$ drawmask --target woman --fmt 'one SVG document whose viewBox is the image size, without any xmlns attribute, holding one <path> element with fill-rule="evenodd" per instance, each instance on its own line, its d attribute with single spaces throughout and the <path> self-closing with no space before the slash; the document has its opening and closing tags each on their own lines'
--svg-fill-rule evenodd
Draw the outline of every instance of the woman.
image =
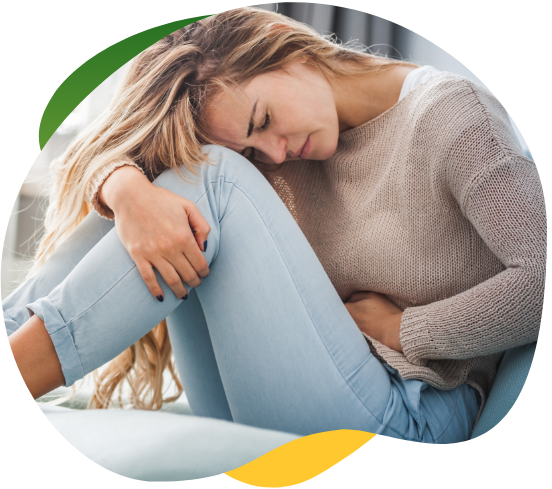
<svg viewBox="0 0 552 489">
<path fill-rule="evenodd" d="M 57 182 L 36 264 L 45 264 L 3 303 L 14 356 L 30 391 L 37 397 L 60 385 L 70 385 L 147 335 L 105 375 L 105 396 L 134 368 L 136 396 L 144 389 L 143 372 L 159 394 L 160 376 L 169 357 L 164 327 L 149 331 L 165 318 L 188 400 L 195 414 L 303 434 L 348 427 L 410 440 L 439 443 L 467 440 L 489 390 L 501 355 L 507 349 L 537 340 L 542 306 L 545 258 L 545 219 L 542 193 L 534 164 L 522 154 L 503 108 L 487 91 L 458 76 L 416 70 L 414 66 L 362 54 L 335 45 L 305 27 L 279 15 L 254 9 L 239 9 L 202 20 L 163 39 L 135 59 L 110 110 L 70 147 L 57 169 Z M 103 217 L 115 217 L 116 229 L 87 210 L 85 195 Z M 142 370 L 134 364 L 141 353 Z M 414 84 L 420 73 L 426 81 Z"/>
</svg>

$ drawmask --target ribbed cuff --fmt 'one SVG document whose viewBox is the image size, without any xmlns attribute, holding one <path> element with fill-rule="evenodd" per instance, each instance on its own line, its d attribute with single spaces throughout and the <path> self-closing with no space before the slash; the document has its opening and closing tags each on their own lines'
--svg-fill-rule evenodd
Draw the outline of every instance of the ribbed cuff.
<svg viewBox="0 0 552 489">
<path fill-rule="evenodd" d="M 30 315 L 36 314 L 43 320 L 46 328 L 51 338 L 61 365 L 62 370 L 65 380 L 65 386 L 69 387 L 75 382 L 84 377 L 84 373 L 73 338 L 63 318 L 48 297 L 44 297 L 26 306 Z"/>
<path fill-rule="evenodd" d="M 89 183 L 87 193 L 87 199 L 99 215 L 109 220 L 113 220 L 115 216 L 112 210 L 99 202 L 98 195 L 102 185 L 109 176 L 117 169 L 124 166 L 132 166 L 138 169 L 144 174 L 143 170 L 136 164 L 130 160 L 119 160 L 107 164 L 98 169 Z"/>
<path fill-rule="evenodd" d="M 400 339 L 403 352 L 407 360 L 414 365 L 423 366 L 427 366 L 427 360 L 431 358 L 431 354 L 436 352 L 430 329 L 427 323 L 427 306 L 422 306 L 404 309 L 400 327 Z"/>
</svg>

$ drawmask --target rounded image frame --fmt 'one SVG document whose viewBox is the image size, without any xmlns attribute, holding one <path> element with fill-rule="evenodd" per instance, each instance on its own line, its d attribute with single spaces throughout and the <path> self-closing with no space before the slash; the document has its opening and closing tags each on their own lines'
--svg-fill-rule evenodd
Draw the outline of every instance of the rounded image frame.
<svg viewBox="0 0 552 489">
<path fill-rule="evenodd" d="M 172 405 L 177 407 L 171 412 L 163 412 L 155 413 L 148 410 L 132 414 L 127 410 L 120 410 L 110 421 L 108 413 L 116 410 L 84 410 L 85 403 L 78 406 L 78 397 L 62 397 L 68 394 L 68 390 L 58 389 L 58 397 L 41 397 L 39 404 L 43 412 L 53 425 L 70 443 L 91 460 L 115 473 L 133 479 L 155 481 L 174 481 L 198 479 L 225 473 L 237 481 L 260 487 L 285 487 L 305 482 L 321 474 L 345 459 L 358 461 L 361 452 L 365 454 L 366 448 L 356 452 L 369 441 L 380 443 L 383 448 L 388 443 L 399 444 L 393 437 L 380 436 L 358 429 L 336 428 L 323 432 L 306 435 L 286 430 L 279 431 L 271 426 L 269 430 L 261 429 L 266 427 L 261 425 L 245 426 L 243 431 L 238 430 L 242 422 L 232 423 L 225 416 L 212 415 L 221 419 L 211 424 L 204 419 L 192 416 L 192 411 L 188 405 L 163 404 L 162 411 L 170 411 Z M 63 131 L 69 131 L 71 137 L 65 137 L 65 146 L 74 135 L 68 128 L 71 123 L 75 123 L 79 108 L 84 107 L 87 97 L 91 94 L 115 73 L 118 83 L 122 78 L 125 65 L 163 38 L 198 21 L 212 17 L 212 15 L 203 15 L 159 25 L 131 36 L 103 50 L 80 66 L 60 85 L 51 98 L 45 109 L 40 123 L 39 136 L 40 150 L 48 150 L 48 142 L 56 138 L 64 138 Z M 476 402 L 477 423 L 474 431 L 464 440 L 475 439 L 467 444 L 482 447 L 490 433 L 505 417 L 515 404 L 524 386 L 535 355 L 536 336 L 534 340 L 523 340 L 511 348 L 506 349 L 506 354 L 495 357 L 489 386 L 483 388 L 465 384 L 465 391 L 457 397 L 471 395 Z M 360 15 L 366 16 L 361 24 L 374 29 L 387 25 L 387 38 L 403 44 L 407 42 L 404 32 L 408 31 L 434 49 L 434 45 L 396 24 L 390 23 L 379 17 L 340 7 L 316 4 L 280 4 L 279 8 L 281 12 L 303 22 L 321 22 L 317 8 L 323 7 L 323 12 L 332 12 L 334 16 L 332 27 L 334 32 L 339 28 L 343 29 L 344 22 Z M 407 380 L 406 387 L 397 388 L 406 399 L 411 388 L 407 370 L 401 370 L 400 362 L 393 364 L 392 353 L 386 353 L 389 346 L 382 342 L 371 332 L 363 331 L 366 343 L 370 347 L 371 355 L 376 354 L 377 361 L 387 369 L 385 376 L 397 376 L 392 382 L 402 382 L 404 376 Z M 29 254 L 33 246 L 28 244 L 32 232 L 18 230 L 16 222 L 8 227 L 4 249 L 8 251 L 15 248 L 9 242 L 10 236 L 20 252 L 26 246 L 24 253 Z M 498 115 L 496 120 L 492 119 L 494 124 L 513 124 L 510 133 L 517 141 L 520 158 L 524 161 L 524 165 L 530 166 L 538 152 L 531 152 L 516 126 L 511 119 L 501 119 Z M 6 297 L 8 288 L 5 281 L 14 278 L 6 270 L 6 262 L 3 258 L 2 269 L 4 318 L 9 335 L 23 325 L 19 324 L 12 332 L 8 321 L 15 323 L 17 319 L 9 309 L 9 301 Z M 295 221 L 302 227 L 301 218 L 294 214 L 293 206 L 281 196 L 290 191 L 290 187 L 278 193 L 279 178 L 270 177 L 270 172 L 277 169 L 261 164 L 257 167 L 277 191 L 280 198 L 284 200 Z M 43 189 L 32 182 L 32 172 L 21 190 L 36 191 L 32 212 L 43 213 L 46 200 Z M 474 77 L 475 83 L 470 80 L 471 73 L 466 68 L 461 77 L 481 97 L 489 97 L 485 103 L 494 103 L 491 92 L 483 86 L 478 93 L 481 81 Z M 154 266 L 162 291 L 161 299 L 157 294 L 157 301 L 163 303 L 174 290 L 167 286 L 161 275 Z M 74 337 L 74 333 L 64 334 L 64 339 L 53 340 L 56 352 L 59 354 L 63 342 L 78 343 L 79 339 Z M 375 119 L 384 120 L 392 116 L 396 102 L 378 113 Z M 439 75 L 442 79 L 447 68 L 434 72 L 410 90 L 413 91 L 431 78 L 435 81 Z M 384 55 L 393 57 L 395 48 L 391 49 L 384 42 L 378 47 L 373 42 L 372 53 L 380 49 L 385 49 Z M 424 390 L 436 389 L 437 380 L 434 384 L 424 376 L 418 396 Z M 172 381 L 171 388 L 178 390 L 178 374 L 165 375 L 165 384 Z M 44 323 L 48 323 L 47 315 L 54 313 L 48 309 L 34 311 L 29 311 L 36 314 Z M 197 242 L 201 252 L 209 259 L 207 242 L 202 238 Z M 186 468 L 173 457 L 176 452 L 184 453 L 188 460 Z M 342 302 L 352 304 L 351 293 L 338 291 Z M 215 226 L 209 221 L 214 231 L 212 243 L 218 254 L 219 248 Z M 126 452 L 122 453 L 116 446 L 121 436 L 128 436 L 123 443 Z M 137 430 L 141 423 L 150 423 L 141 436 Z M 544 244 L 542 249 L 546 250 L 546 222 L 538 224 L 544 229 Z M 176 416 L 186 420 L 179 427 L 173 424 Z M 424 59 L 410 69 L 415 70 L 428 64 Z M 191 299 L 190 304 L 197 300 L 191 288 L 186 287 Z M 315 231 L 308 231 L 308 241 L 312 243 L 316 235 Z M 483 236 L 485 250 L 488 250 L 490 236 Z M 293 168 L 293 159 L 287 161 L 281 168 Z M 391 292 L 387 293 L 381 291 L 388 301 L 391 296 L 395 301 L 394 306 L 397 301 Z M 399 308 L 402 314 L 407 307 L 413 307 L 414 303 L 405 306 L 402 302 Z M 148 169 L 144 167 L 146 176 L 151 180 L 160 174 L 147 174 Z M 360 321 L 356 319 L 349 306 L 348 310 L 361 330 Z M 38 297 L 33 297 L 31 301 L 25 303 L 34 307 Z M 457 79 L 445 79 L 445 84 L 458 83 Z M 269 11 L 278 8 L 268 4 L 262 7 Z M 50 337 L 59 333 L 59 325 L 55 331 L 49 330 Z M 155 365 L 158 360 L 151 361 L 145 348 L 144 353 L 145 357 L 150 359 L 151 365 Z M 414 445 L 424 452 L 423 444 L 400 444 L 403 445 Z M 508 270 L 508 266 L 503 265 L 495 274 Z M 371 38 L 367 37 L 361 44 L 365 45 L 370 44 Z M 78 434 L 79 425 L 89 431 Z M 449 448 L 466 444 L 455 441 Z M 169 323 L 171 338 L 176 338 L 174 331 Z M 421 409 L 418 404 L 413 408 L 405 401 L 408 409 Z M 343 30 L 339 38 L 347 38 L 347 31 Z M 520 181 L 529 177 L 519 174 L 516 178 Z M 163 444 L 163 436 L 174 445 Z M 146 295 L 153 289 L 142 286 Z M 99 232 L 107 237 L 108 227 Z M 540 279 L 544 288 L 544 268 Z M 62 364 L 63 374 L 67 376 L 66 366 Z M 373 297 L 362 297 L 361 300 L 373 300 Z M 224 384 L 230 380 L 222 374 Z M 221 354 L 215 345 L 215 356 Z M 140 446 L 144 440 L 148 440 L 147 446 Z M 23 208 L 22 204 L 23 200 L 19 200 L 20 212 Z M 446 299 L 456 294 L 449 294 L 441 298 Z M 323 343 L 328 339 L 322 334 L 321 338 Z M 322 260 L 324 268 L 328 270 L 327 263 Z M 359 50 L 359 42 L 352 48 Z M 199 227 L 194 230 L 194 234 L 199 234 Z M 411 94 L 408 100 L 414 100 L 415 96 Z M 464 416 L 470 416 L 468 407 Z M 415 59 L 409 54 L 407 61 Z M 349 126 L 352 131 L 356 130 L 356 126 Z M 536 315 L 540 318 L 541 311 L 536 311 Z M 186 296 L 178 299 L 188 300 L 187 292 Z M 185 380 L 184 385 L 189 385 L 190 380 Z M 482 395 L 485 403 L 481 409 Z M 226 153 L 222 152 L 222 159 L 226 158 Z M 389 434 L 382 428 L 381 434 Z M 309 147 L 307 138 L 304 148 Z M 10 256 L 5 250 L 3 257 Z M 429 441 L 420 436 L 420 441 Z M 541 173 L 543 185 L 546 181 Z M 16 277 L 21 280 L 22 272 Z M 124 167 L 120 164 L 114 170 Z M 427 367 L 427 360 L 421 364 Z M 362 362 L 357 368 L 364 368 Z M 447 392 L 453 387 L 446 386 Z M 502 254 L 500 260 L 507 259 Z M 424 430 L 416 426 L 418 432 Z M 303 195 L 296 194 L 300 200 Z M 314 251 L 323 249 L 322 245 Z M 459 63 L 453 66 L 463 67 Z M 312 175 L 318 175 L 314 169 Z M 28 299 L 32 294 L 20 300 Z M 539 335 L 539 347 L 542 339 Z M 63 321 L 63 314 L 58 311 Z M 159 336 L 154 341 L 161 341 Z M 207 275 L 201 279 L 208 280 Z M 238 426 L 229 427 L 231 423 Z M 370 127 L 370 119 L 366 126 Z M 541 165 L 537 169 L 542 172 Z M 107 176 L 113 174 L 112 169 Z M 540 187 L 540 179 L 536 186 Z M 92 432 L 96 432 L 96 440 Z M 335 283 L 334 276 L 330 279 Z M 535 195 L 539 194 L 538 187 Z M 126 164 L 127 170 L 131 166 Z M 190 219 L 190 226 L 194 227 Z"/>
</svg>

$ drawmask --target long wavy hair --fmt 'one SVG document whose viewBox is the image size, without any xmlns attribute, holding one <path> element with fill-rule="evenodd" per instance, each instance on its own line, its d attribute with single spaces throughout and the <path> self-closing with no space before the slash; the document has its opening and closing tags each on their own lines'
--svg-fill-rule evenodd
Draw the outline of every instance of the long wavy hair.
<svg viewBox="0 0 552 489">
<path fill-rule="evenodd" d="M 64 154 L 51 165 L 54 181 L 45 220 L 45 233 L 38 247 L 31 274 L 39 268 L 56 248 L 91 210 L 92 206 L 87 200 L 95 174 L 107 163 L 129 159 L 140 166 L 151 181 L 166 169 L 183 167 L 195 174 L 198 165 L 206 163 L 206 156 L 200 151 L 203 145 L 214 142 L 209 138 L 205 115 L 207 104 L 211 97 L 222 90 L 231 91 L 258 75 L 280 69 L 286 64 L 299 58 L 304 58 L 328 77 L 360 76 L 399 64 L 414 65 L 403 61 L 384 58 L 385 62 L 374 63 L 379 57 L 336 42 L 335 36 L 322 36 L 308 26 L 276 13 L 254 8 L 239 8 L 209 17 L 178 30 L 154 44 L 131 61 L 121 85 L 109 108 L 73 141 Z M 106 408 L 111 406 L 117 391 L 120 404 L 123 383 L 130 385 L 130 406 L 143 409 L 160 409 L 164 402 L 174 401 L 183 391 L 176 371 L 166 325 L 165 320 L 116 358 L 99 374 L 95 372 L 95 389 L 88 408 Z M 167 368 L 176 384 L 177 394 L 163 398 L 163 373 Z"/>
</svg>

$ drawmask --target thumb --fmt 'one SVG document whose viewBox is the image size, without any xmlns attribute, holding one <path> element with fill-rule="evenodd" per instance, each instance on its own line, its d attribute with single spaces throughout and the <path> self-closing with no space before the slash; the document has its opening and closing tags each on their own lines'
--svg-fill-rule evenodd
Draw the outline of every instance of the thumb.
<svg viewBox="0 0 552 489">
<path fill-rule="evenodd" d="M 188 217 L 189 223 L 199 248 L 204 252 L 206 251 L 208 238 L 211 228 L 206 220 L 195 205 L 191 202 L 187 201 L 185 208 Z"/>
</svg>

